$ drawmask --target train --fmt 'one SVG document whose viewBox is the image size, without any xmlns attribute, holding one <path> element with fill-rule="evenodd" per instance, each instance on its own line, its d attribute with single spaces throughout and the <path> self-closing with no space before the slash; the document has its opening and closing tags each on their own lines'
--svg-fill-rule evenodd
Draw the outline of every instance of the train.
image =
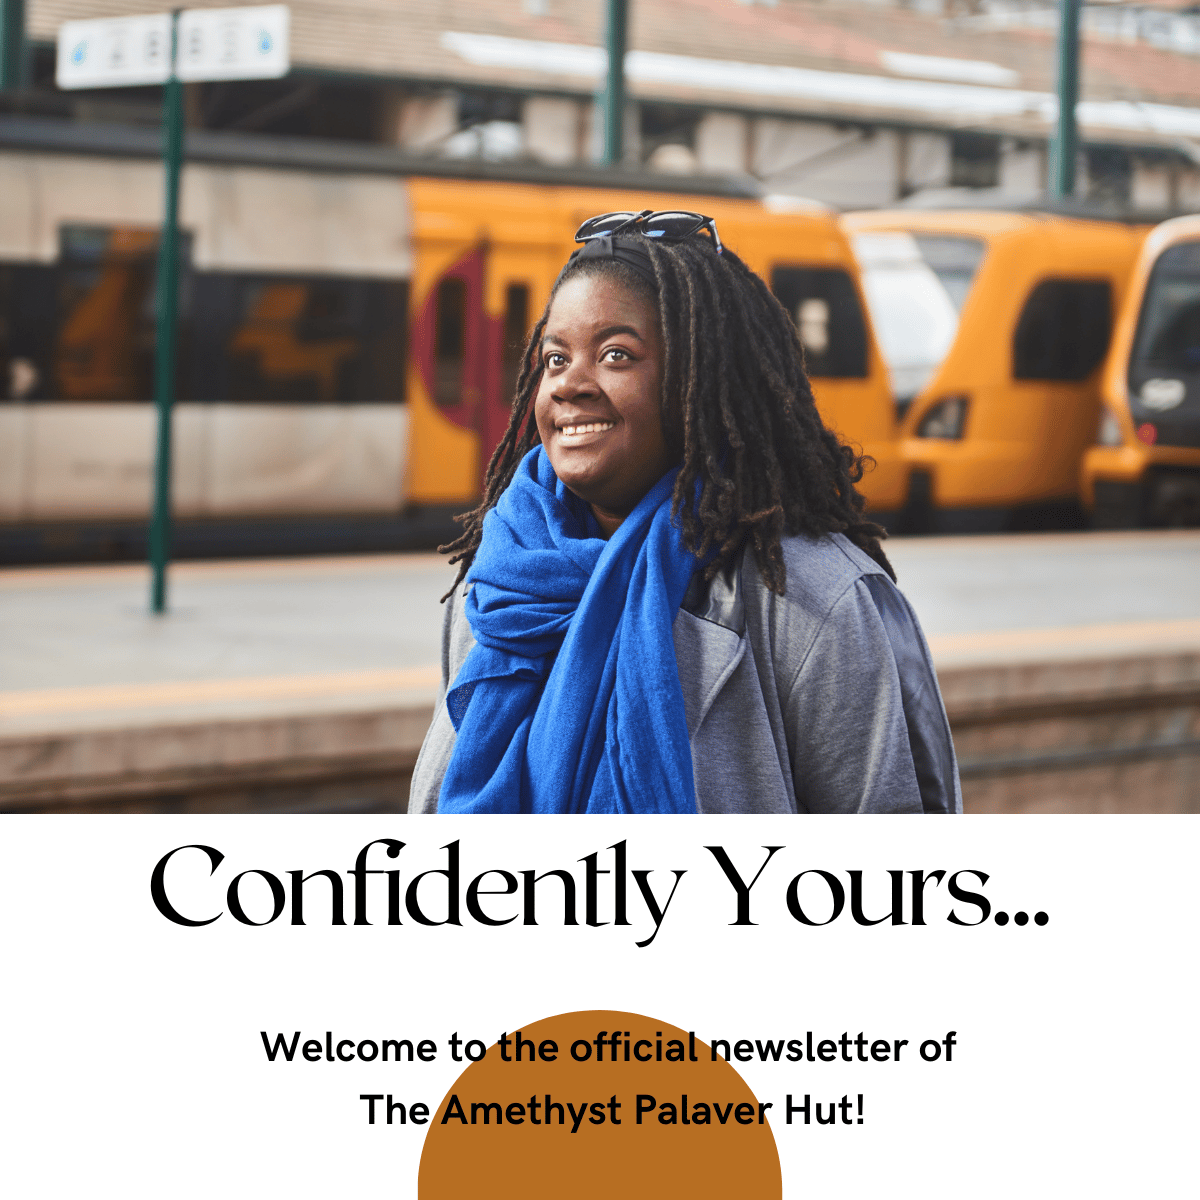
<svg viewBox="0 0 1200 1200">
<path fill-rule="evenodd" d="M 1114 332 L 1113 345 L 1101 379 L 1101 407 L 1093 442 L 1082 457 L 1080 486 L 1085 504 L 1098 528 L 1200 525 L 1200 216 L 1187 216 L 1163 222 L 1146 237 Z"/>
<path fill-rule="evenodd" d="M 849 213 L 841 220 L 854 245 L 875 330 L 888 365 L 900 420 L 900 456 L 909 476 L 904 526 L 911 532 L 983 532 L 1080 524 L 1086 519 L 1079 464 L 1094 439 L 1101 410 L 1101 378 L 1148 226 L 1043 211 L 897 211 Z"/>
<path fill-rule="evenodd" d="M 733 180 L 664 178 L 629 172 L 412 160 L 388 149 L 203 132 L 192 135 L 182 183 L 179 316 L 172 488 L 176 554 L 187 556 L 386 550 L 434 544 L 455 534 L 452 516 L 477 502 L 487 461 L 508 423 L 511 397 L 527 339 L 584 218 L 604 211 L 700 208 L 793 315 L 822 417 L 872 463 L 861 484 L 869 513 L 894 531 L 965 532 L 1079 523 L 1124 524 L 1196 522 L 1200 473 L 1195 307 L 1200 217 L 1151 226 L 1053 213 L 903 210 L 842 214 L 792 198 L 760 196 Z M 163 181 L 154 132 L 11 118 L 0 120 L 0 562 L 133 558 L 144 555 L 153 466 L 154 285 Z"/>
<path fill-rule="evenodd" d="M 698 207 L 716 219 L 722 238 L 768 281 L 797 322 L 819 406 L 827 422 L 874 460 L 862 486 L 871 510 L 885 516 L 903 507 L 908 485 L 886 368 L 875 342 L 848 239 L 834 214 L 820 207 L 751 196 L 735 185 L 692 182 L 696 195 L 639 177 L 508 169 L 473 178 L 417 170 L 398 156 L 292 146 L 288 162 L 265 138 L 194 138 L 182 177 L 180 290 L 172 496 L 177 551 L 206 554 L 394 547 L 447 531 L 449 514 L 476 503 L 487 461 L 507 425 L 513 386 L 528 335 L 586 216 L 623 209 Z M 163 181 L 151 144 L 98 143 L 0 143 L 0 381 L 0 551 L 11 560 L 137 555 L 144 545 L 153 463 L 154 281 Z"/>
</svg>

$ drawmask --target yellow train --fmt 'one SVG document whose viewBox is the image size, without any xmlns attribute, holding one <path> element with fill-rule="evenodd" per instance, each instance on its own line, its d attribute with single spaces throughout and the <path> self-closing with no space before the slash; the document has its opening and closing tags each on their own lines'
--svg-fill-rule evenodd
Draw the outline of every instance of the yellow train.
<svg viewBox="0 0 1200 1200">
<path fill-rule="evenodd" d="M 1112 333 L 1146 229 L 1114 222 L 1032 213 L 892 211 L 848 214 L 842 221 L 855 246 L 876 334 L 888 364 L 899 411 L 902 465 L 911 472 L 908 517 L 913 526 L 948 531 L 984 531 L 1070 519 L 1080 511 L 1080 462 L 1094 437 L 1100 409 L 1101 376 Z"/>
<path fill-rule="evenodd" d="M 1200 235 L 1195 220 L 1167 223 L 1145 245 L 1145 228 L 1027 213 L 903 211 L 836 215 L 693 182 L 691 195 L 647 189 L 645 179 L 608 187 L 603 175 L 508 168 L 481 179 L 449 164 L 421 175 L 387 154 L 293 149 L 287 162 L 212 143 L 185 167 L 182 194 L 183 252 L 173 487 L 178 546 L 185 554 L 387 548 L 446 533 L 449 514 L 475 502 L 485 464 L 505 425 L 520 352 L 583 219 L 602 210 L 697 207 L 716 218 L 723 237 L 770 285 L 797 321 L 818 403 L 828 423 L 876 460 L 862 484 L 871 511 L 889 523 L 952 530 L 1001 528 L 1026 514 L 1093 504 L 1101 522 L 1181 519 L 1199 468 L 1190 359 L 1172 374 L 1147 330 L 1185 293 Z M 152 472 L 153 285 L 162 179 L 152 136 L 140 148 L 83 154 L 84 142 L 0 147 L 0 561 L 140 553 Z"/>
<path fill-rule="evenodd" d="M 507 424 L 509 402 L 526 331 L 543 307 L 557 273 L 574 247 L 573 233 L 588 215 L 623 209 L 681 207 L 679 196 L 650 193 L 630 194 L 579 188 L 539 188 L 502 183 L 478 184 L 469 189 L 447 181 L 413 179 L 408 186 L 414 216 L 413 337 L 408 392 L 411 411 L 411 497 L 419 501 L 464 503 L 478 492 L 482 468 Z M 824 418 L 877 461 L 862 485 L 873 510 L 895 509 L 901 503 L 907 486 L 897 449 L 897 429 L 881 361 L 865 318 L 852 255 L 833 215 L 818 211 L 773 213 L 757 200 L 704 198 L 704 211 L 715 218 L 723 240 L 766 280 L 795 318 L 806 346 L 806 362 Z"/>
<path fill-rule="evenodd" d="M 1200 217 L 1190 216 L 1163 222 L 1145 241 L 1114 333 L 1113 344 L 1102 378 L 1102 406 L 1094 444 L 1084 455 L 1081 474 L 1082 493 L 1097 526 L 1115 528 L 1154 525 L 1200 525 Z"/>
<path fill-rule="evenodd" d="M 474 179 L 414 176 L 397 165 L 334 169 L 231 161 L 228 155 L 190 160 L 183 173 L 181 212 L 184 239 L 173 483 L 177 538 L 185 553 L 403 545 L 406 524 L 469 506 L 479 493 L 483 468 L 504 427 L 520 351 L 585 216 L 625 208 L 697 207 L 717 218 L 722 238 L 764 276 L 797 319 L 818 401 L 827 421 L 877 460 L 862 486 L 874 511 L 899 509 L 908 489 L 887 377 L 866 317 L 851 248 L 834 215 L 819 210 L 773 211 L 770 203 L 739 195 L 682 195 L 516 178 Z M 138 551 L 149 504 L 154 414 L 151 404 L 155 230 L 161 209 L 161 168 L 151 158 L 0 148 L 0 384 L 0 552 L 10 560 Z M 92 533 L 124 529 L 125 544 Z"/>
</svg>

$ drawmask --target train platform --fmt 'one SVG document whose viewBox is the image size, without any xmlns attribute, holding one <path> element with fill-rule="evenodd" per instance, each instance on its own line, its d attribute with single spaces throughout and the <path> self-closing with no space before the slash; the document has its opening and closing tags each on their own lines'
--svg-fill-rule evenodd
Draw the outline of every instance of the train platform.
<svg viewBox="0 0 1200 1200">
<path fill-rule="evenodd" d="M 437 694 L 440 597 L 454 576 L 438 554 L 186 563 L 171 571 L 170 612 L 148 614 L 148 571 L 139 565 L 14 569 L 0 571 L 0 809 L 15 811 L 374 811 L 403 809 L 409 776 Z M 955 735 L 969 811 L 1200 811 L 1200 532 L 1163 531 L 892 539 L 886 546 L 930 640 Z"/>
</svg>

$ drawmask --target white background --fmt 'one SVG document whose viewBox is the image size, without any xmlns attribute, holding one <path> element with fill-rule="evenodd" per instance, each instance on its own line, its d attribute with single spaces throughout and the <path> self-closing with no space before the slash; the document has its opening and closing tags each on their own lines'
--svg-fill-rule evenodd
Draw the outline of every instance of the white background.
<svg viewBox="0 0 1200 1200">
<path fill-rule="evenodd" d="M 714 1039 L 855 1035 L 919 1041 L 957 1031 L 955 1061 L 927 1064 L 908 1051 L 900 1064 L 739 1064 L 759 1100 L 772 1101 L 786 1196 L 1194 1196 L 1197 1052 L 1194 905 L 1197 822 L 1189 817 L 970 818 L 940 822 L 805 818 L 5 817 L 0 849 L 0 1006 L 6 1040 L 2 1083 L 0 1192 L 24 1198 L 114 1194 L 130 1197 L 414 1195 L 423 1129 L 366 1123 L 365 1091 L 436 1106 L 462 1069 L 443 1050 L 434 1064 L 267 1063 L 258 1031 L 355 1038 L 495 1037 L 550 1014 L 601 1007 L 639 1012 Z M 249 928 L 226 916 L 200 930 L 171 925 L 152 906 L 148 881 L 156 860 L 176 846 L 204 842 L 227 855 L 211 881 L 202 855 L 178 856 L 167 881 L 182 910 L 205 916 L 220 911 L 227 881 L 246 868 L 348 871 L 363 844 L 384 836 L 408 843 L 396 862 L 374 848 L 370 865 L 414 873 L 445 865 L 444 844 L 461 838 L 464 882 L 485 869 L 570 868 L 582 884 L 581 856 L 627 839 L 630 869 L 655 868 L 652 882 L 664 897 L 673 867 L 687 870 L 653 945 L 636 948 L 652 927 L 630 881 L 630 928 L 561 927 L 549 883 L 543 926 L 459 927 L 329 927 L 319 880 L 306 892 L 310 925 Z M 930 888 L 925 927 L 800 926 L 787 912 L 783 893 L 795 873 L 812 868 L 865 871 L 875 909 L 884 911 L 888 869 L 985 870 L 994 907 L 1051 914 L 1048 926 L 957 928 L 944 920 L 951 906 L 971 920 L 978 911 Z M 781 1113 L 787 1092 L 824 1101 L 865 1094 L 863 1126 L 786 1126 Z M 783 845 L 753 891 L 755 928 L 732 927 L 735 897 L 705 845 L 721 843 L 749 877 L 771 843 Z M 372 916 L 384 920 L 382 881 L 373 881 Z M 517 910 L 514 897 L 488 901 L 497 914 Z"/>
</svg>

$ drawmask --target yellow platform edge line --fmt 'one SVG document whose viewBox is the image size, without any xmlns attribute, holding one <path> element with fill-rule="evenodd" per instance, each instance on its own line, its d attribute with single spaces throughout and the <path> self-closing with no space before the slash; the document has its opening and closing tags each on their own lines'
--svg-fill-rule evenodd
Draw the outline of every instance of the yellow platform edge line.
<svg viewBox="0 0 1200 1200">
<path fill-rule="evenodd" d="M 198 680 L 0 692 L 0 718 L 55 713 L 254 700 L 305 698 L 436 687 L 440 681 L 440 668 L 434 664 L 420 667 L 310 675 Z M 1200 641 L 1200 619 L 1157 622 L 1110 623 L 1087 626 L 988 632 L 931 636 L 928 641 L 935 656 L 993 650 L 1110 646 L 1115 650 L 1140 644 Z"/>
<path fill-rule="evenodd" d="M 929 636 L 928 640 L 934 655 L 996 649 L 1032 649 L 1046 647 L 1111 645 L 1116 648 L 1133 644 L 1200 641 L 1200 618 L 1152 622 L 1105 623 L 1085 626 L 989 631 L 985 632 Z"/>
<path fill-rule="evenodd" d="M 44 713 L 136 708 L 217 702 L 344 695 L 432 687 L 440 683 L 440 667 L 433 665 L 410 668 L 311 675 L 222 679 L 0 692 L 0 718 Z"/>
</svg>

